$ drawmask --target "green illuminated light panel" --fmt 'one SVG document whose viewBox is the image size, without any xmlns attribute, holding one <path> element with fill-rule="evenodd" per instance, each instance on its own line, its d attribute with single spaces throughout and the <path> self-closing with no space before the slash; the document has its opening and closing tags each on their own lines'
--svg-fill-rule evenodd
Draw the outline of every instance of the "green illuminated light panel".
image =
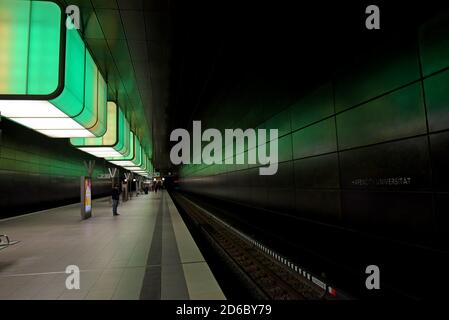
<svg viewBox="0 0 449 320">
<path fill-rule="evenodd" d="M 145 169 L 147 166 L 147 158 L 146 154 L 145 154 L 142 149 L 142 160 L 141 165 L 127 166 L 123 167 L 126 169 L 130 171 L 140 171 L 145 170 Z"/>
<path fill-rule="evenodd" d="M 137 167 L 133 168 L 127 167 L 125 169 L 132 171 L 136 174 L 142 175 L 144 176 L 149 175 L 149 173 L 153 171 L 151 161 L 144 153 L 144 163 L 141 167 Z"/>
<path fill-rule="evenodd" d="M 136 138 L 132 131 L 129 131 L 129 135 L 125 135 L 128 137 L 128 141 L 126 147 L 126 152 L 123 156 L 115 157 L 105 157 L 105 159 L 111 162 L 116 161 L 121 161 L 132 160 L 134 157 Z"/>
<path fill-rule="evenodd" d="M 134 134 L 134 149 L 132 154 L 128 157 L 124 157 L 121 159 L 115 159 L 113 160 L 109 158 L 105 159 L 108 160 L 112 163 L 116 165 L 124 167 L 127 166 L 135 166 L 136 161 L 141 158 L 141 146 L 138 138 Z"/>
<path fill-rule="evenodd" d="M 128 154 L 130 139 L 130 129 L 129 124 L 124 116 L 123 112 L 118 108 L 115 102 L 108 101 L 107 104 L 107 128 L 105 133 L 103 136 L 94 138 L 71 138 L 70 140 L 72 145 L 85 152 L 93 155 L 97 157 L 107 158 L 110 157 L 122 157 Z"/>
<path fill-rule="evenodd" d="M 140 151 L 141 152 L 136 152 L 136 157 L 132 160 L 131 161 L 129 165 L 127 164 L 122 164 L 122 165 L 125 169 L 129 169 L 126 167 L 133 168 L 141 168 L 139 167 L 143 165 L 143 152 L 142 148 L 139 143 Z"/>
<path fill-rule="evenodd" d="M 30 1 L 0 0 L 0 110 L 1 114 L 21 124 L 51 137 L 100 137 L 107 132 L 107 86 L 90 54 L 76 29 L 65 28 L 65 16 L 58 5 L 49 1 Z"/>
<path fill-rule="evenodd" d="M 151 170 L 152 172 L 152 166 L 151 162 L 141 146 L 140 142 L 135 135 L 131 141 L 135 142 L 130 144 L 134 146 L 133 152 L 128 156 L 119 158 L 105 158 L 113 164 L 120 166 L 127 170 L 132 171 L 137 174 L 147 174 Z"/>
</svg>

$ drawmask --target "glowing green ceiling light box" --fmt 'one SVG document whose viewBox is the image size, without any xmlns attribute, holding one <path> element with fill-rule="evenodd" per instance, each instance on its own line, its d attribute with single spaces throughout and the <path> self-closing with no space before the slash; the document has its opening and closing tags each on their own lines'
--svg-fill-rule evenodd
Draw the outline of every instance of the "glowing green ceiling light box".
<svg viewBox="0 0 449 320">
<path fill-rule="evenodd" d="M 142 166 L 133 168 L 129 167 L 125 167 L 125 169 L 132 171 L 137 174 L 142 175 L 148 174 L 153 171 L 153 167 L 150 159 L 144 152 L 144 162 Z"/>
<path fill-rule="evenodd" d="M 144 160 L 144 153 L 142 148 L 140 148 L 140 152 L 137 154 L 136 155 L 135 159 L 132 160 L 130 164 L 124 164 L 122 165 L 126 170 L 136 169 L 140 168 L 143 164 Z"/>
<path fill-rule="evenodd" d="M 132 172 L 139 171 L 146 170 L 146 169 L 148 165 L 148 158 L 142 148 L 142 160 L 140 165 L 129 166 L 125 166 L 124 168 L 130 171 L 134 171 Z"/>
<path fill-rule="evenodd" d="M 107 111 L 106 107 L 107 93 L 107 86 L 90 54 L 76 29 L 68 29 L 65 25 L 65 14 L 57 4 L 49 1 L 30 1 L 0 0 L 0 111 L 2 115 L 14 121 L 51 137 L 99 137 L 106 133 Z"/>
<path fill-rule="evenodd" d="M 98 157 L 106 158 L 111 157 L 122 157 L 127 155 L 129 149 L 130 139 L 130 129 L 129 124 L 124 116 L 123 112 L 118 108 L 115 102 L 107 101 L 107 128 L 105 133 L 102 137 L 90 138 L 71 138 L 70 140 L 72 145 L 83 151 Z"/>
<path fill-rule="evenodd" d="M 132 160 L 134 157 L 135 151 L 136 137 L 131 130 L 127 136 L 129 142 L 126 142 L 126 152 L 123 156 L 115 157 L 106 157 L 104 158 L 112 163 L 114 161 L 118 161 L 118 163 L 120 163 L 124 161 Z"/>
<path fill-rule="evenodd" d="M 128 156 L 130 157 L 123 157 L 120 159 L 116 159 L 106 158 L 106 160 L 108 160 L 113 164 L 124 167 L 127 166 L 134 166 L 137 164 L 136 163 L 140 162 L 141 154 L 141 146 L 137 136 L 134 135 L 134 144 L 133 142 L 134 148 L 133 153 Z"/>
</svg>

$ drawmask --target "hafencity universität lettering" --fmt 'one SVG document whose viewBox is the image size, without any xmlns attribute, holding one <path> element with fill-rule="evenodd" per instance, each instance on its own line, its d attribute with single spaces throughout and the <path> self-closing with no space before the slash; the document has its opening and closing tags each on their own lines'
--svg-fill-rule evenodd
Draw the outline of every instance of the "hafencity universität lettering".
<svg viewBox="0 0 449 320">
<path fill-rule="evenodd" d="M 392 177 L 390 178 L 359 178 L 352 181 L 352 184 L 358 186 L 392 186 L 407 185 L 411 185 L 411 177 Z"/>
</svg>

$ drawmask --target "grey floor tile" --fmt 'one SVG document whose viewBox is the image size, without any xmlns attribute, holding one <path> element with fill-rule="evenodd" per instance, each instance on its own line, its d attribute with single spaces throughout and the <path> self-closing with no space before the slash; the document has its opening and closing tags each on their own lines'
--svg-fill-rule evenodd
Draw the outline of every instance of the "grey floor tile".
<svg viewBox="0 0 449 320">
<path fill-rule="evenodd" d="M 93 218 L 84 221 L 80 220 L 79 205 L 70 205 L 12 219 L 0 220 L 0 230 L 20 243 L 1 252 L 0 271 L 0 299 L 139 299 L 143 291 L 148 290 L 148 283 L 143 282 L 150 269 L 159 281 L 157 298 L 188 298 L 193 286 L 187 282 L 195 280 L 194 271 L 187 271 L 182 263 L 203 259 L 168 194 L 160 193 L 140 196 L 119 206 L 120 217 L 112 217 L 110 203 L 102 198 L 93 202 Z M 69 290 L 64 286 L 67 275 L 64 271 L 68 265 L 77 265 L 81 271 L 81 290 Z M 210 294 L 218 288 L 214 287 L 208 291 L 200 288 L 195 291 L 194 297 Z M 163 213 L 159 221 L 161 230 L 157 231 L 158 215 L 162 207 Z M 150 249 L 154 244 L 155 249 L 150 257 Z M 157 241 L 153 244 L 155 232 Z"/>
</svg>

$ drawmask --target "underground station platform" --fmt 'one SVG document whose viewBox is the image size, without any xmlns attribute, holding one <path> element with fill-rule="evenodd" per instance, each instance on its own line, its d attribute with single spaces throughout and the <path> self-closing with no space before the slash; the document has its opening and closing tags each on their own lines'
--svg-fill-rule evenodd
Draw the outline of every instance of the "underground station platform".
<svg viewBox="0 0 449 320">
<path fill-rule="evenodd" d="M 112 216 L 108 197 L 93 201 L 94 215 L 91 219 L 80 221 L 79 205 L 69 205 L 33 213 L 15 218 L 3 220 L 0 223 L 3 233 L 14 234 L 15 239 L 26 239 L 2 252 L 0 278 L 0 299 L 178 299 L 182 300 L 197 299 L 221 299 L 225 298 L 218 284 L 166 191 L 162 191 L 156 194 L 142 195 L 119 206 L 119 216 Z M 67 290 L 66 285 L 66 267 L 73 265 L 78 266 L 80 274 L 80 290 Z"/>
<path fill-rule="evenodd" d="M 449 47 L 449 4 L 439 1 L 321 1 L 123 0 L 0 0 L 0 313 L 10 307 L 15 312 L 57 308 L 80 311 L 87 307 L 115 314 L 142 308 L 143 314 L 161 314 L 160 318 L 288 318 L 327 311 L 334 318 L 337 307 L 381 311 L 405 301 L 406 310 L 449 297 Z"/>
</svg>

